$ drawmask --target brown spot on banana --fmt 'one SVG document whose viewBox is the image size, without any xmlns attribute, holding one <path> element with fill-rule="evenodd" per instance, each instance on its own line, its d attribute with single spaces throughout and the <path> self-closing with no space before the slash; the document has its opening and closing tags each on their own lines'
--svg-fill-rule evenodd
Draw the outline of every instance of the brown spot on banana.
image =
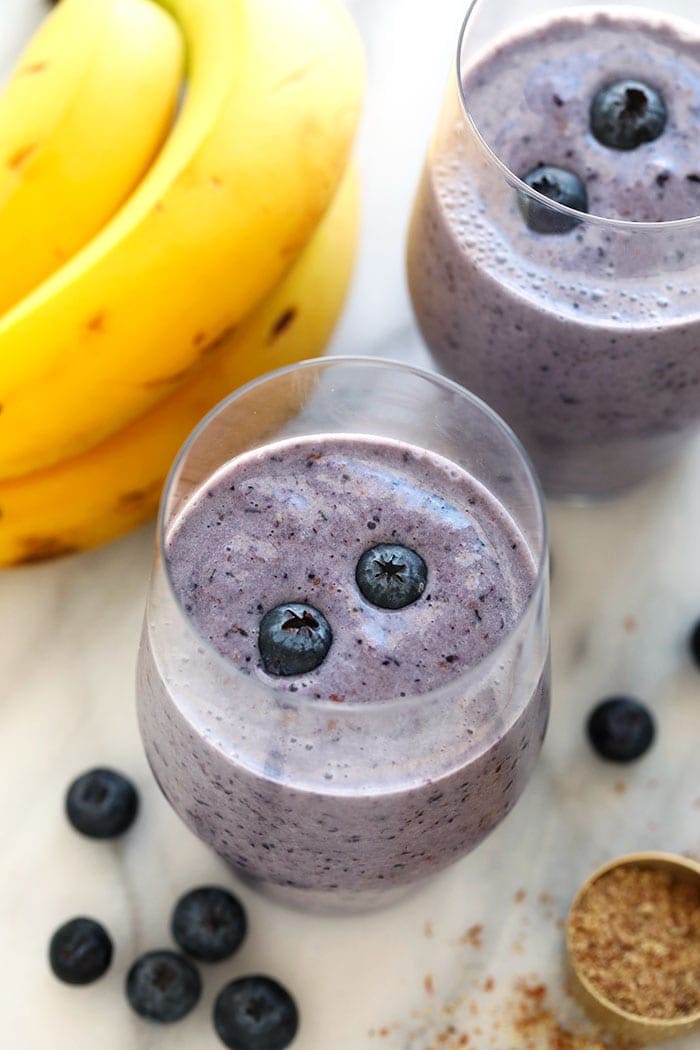
<svg viewBox="0 0 700 1050">
<path fill-rule="evenodd" d="M 268 339 L 268 343 L 272 343 L 293 323 L 297 316 L 298 312 L 297 307 L 291 306 L 284 311 L 278 318 L 272 327 Z"/>
<path fill-rule="evenodd" d="M 293 260 L 297 258 L 302 251 L 305 245 L 304 240 L 297 238 L 294 240 L 286 243 L 281 246 L 279 250 L 280 257 L 284 260 Z"/>
<path fill-rule="evenodd" d="M 20 74 L 33 75 L 44 71 L 48 68 L 49 64 L 47 61 L 39 61 L 24 67 L 19 71 Z"/>
<path fill-rule="evenodd" d="M 159 480 L 143 488 L 132 490 L 121 494 L 118 498 L 117 503 L 117 507 L 121 509 L 128 508 L 136 508 L 144 504 L 155 506 L 159 498 L 162 487 L 162 481 Z"/>
<path fill-rule="evenodd" d="M 15 564 L 19 565 L 36 563 L 51 559 L 65 556 L 79 552 L 80 548 L 63 542 L 56 537 L 29 536 L 21 540 L 23 551 L 15 560 Z"/>
<path fill-rule="evenodd" d="M 37 144 L 31 144 L 20 148 L 7 159 L 6 163 L 8 168 L 15 171 L 21 167 L 37 149 Z"/>
<path fill-rule="evenodd" d="M 103 311 L 98 311 L 87 320 L 86 327 L 88 331 L 96 333 L 102 333 L 105 329 L 106 313 Z"/>
<path fill-rule="evenodd" d="M 312 71 L 320 65 L 321 59 L 315 59 L 291 71 L 275 83 L 273 87 L 273 93 L 303 81 Z"/>
</svg>

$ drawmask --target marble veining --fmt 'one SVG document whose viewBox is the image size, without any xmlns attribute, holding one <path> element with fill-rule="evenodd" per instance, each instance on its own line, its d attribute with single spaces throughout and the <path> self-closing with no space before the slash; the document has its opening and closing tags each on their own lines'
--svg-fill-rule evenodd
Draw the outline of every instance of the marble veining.
<svg viewBox="0 0 700 1050">
<path fill-rule="evenodd" d="M 311 917 L 284 910 L 241 887 L 169 810 L 150 778 L 137 736 L 133 690 L 134 664 L 153 542 L 151 526 L 98 552 L 0 575 L 0 752 L 2 756 L 0 900 L 0 1012 L 5 1050 L 217 1050 L 209 1019 L 214 993 L 231 976 L 268 971 L 290 986 L 303 1014 L 297 1050 L 452 1050 L 466 1032 L 469 1050 L 518 1050 L 526 1044 L 508 1022 L 514 982 L 523 977 L 548 986 L 559 1021 L 580 1025 L 580 1014 L 564 995 L 561 977 L 562 932 L 558 925 L 576 888 L 593 866 L 622 851 L 661 847 L 700 854 L 700 776 L 696 757 L 700 729 L 700 674 L 686 655 L 686 632 L 700 613 L 700 444 L 695 444 L 675 470 L 618 502 L 589 508 L 554 506 L 551 515 L 554 574 L 552 600 L 554 706 L 551 727 L 536 775 L 515 811 L 479 850 L 390 911 L 347 919 Z M 403 269 L 404 236 L 410 203 L 453 51 L 464 0 L 354 0 L 353 6 L 367 44 L 370 84 L 360 149 L 364 173 L 364 233 L 356 281 L 332 349 L 427 361 L 410 314 Z M 129 962 L 138 951 L 168 944 L 169 913 L 178 893 L 204 880 L 234 885 L 250 912 L 250 936 L 233 961 L 204 969 L 205 993 L 197 1011 L 180 1024 L 160 1031 L 130 1014 L 120 991 Z M 130 772 L 142 790 L 142 815 L 130 834 L 115 846 L 84 841 L 71 831 L 62 815 L 63 790 L 72 776 L 98 761 Z M 615 691 L 636 693 L 653 706 L 660 735 L 654 751 L 631 768 L 604 766 L 590 753 L 581 733 L 585 714 L 595 699 Z M 51 978 L 45 960 L 48 935 L 59 922 L 80 912 L 101 918 L 113 933 L 117 949 L 111 973 L 91 989 L 68 989 Z M 41 0 L 1 0 L 0 67 L 3 71 L 43 9 Z M 697 1050 L 697 1037 L 675 1042 L 676 1050 Z M 536 1050 L 551 1050 L 544 1028 Z"/>
</svg>

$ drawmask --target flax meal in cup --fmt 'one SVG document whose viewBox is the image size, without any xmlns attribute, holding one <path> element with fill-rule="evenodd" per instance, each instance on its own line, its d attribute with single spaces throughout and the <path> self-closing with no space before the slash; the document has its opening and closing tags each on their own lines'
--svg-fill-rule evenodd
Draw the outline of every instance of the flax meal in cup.
<svg viewBox="0 0 700 1050">
<path fill-rule="evenodd" d="M 591 884 L 572 909 L 569 924 L 571 954 L 578 971 L 610 1004 L 643 1019 L 674 1020 L 700 1012 L 700 885 L 672 877 L 672 873 L 630 865 L 622 865 L 607 872 Z"/>
</svg>

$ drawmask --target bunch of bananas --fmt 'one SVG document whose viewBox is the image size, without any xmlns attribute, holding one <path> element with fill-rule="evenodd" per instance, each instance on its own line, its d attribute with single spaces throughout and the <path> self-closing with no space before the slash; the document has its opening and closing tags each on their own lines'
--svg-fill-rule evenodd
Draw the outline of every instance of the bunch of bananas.
<svg viewBox="0 0 700 1050">
<path fill-rule="evenodd" d="M 341 0 L 61 0 L 25 50 L 0 99 L 0 566 L 36 560 L 104 543 L 152 515 L 171 459 L 198 418 L 231 390 L 271 368 L 322 352 L 342 305 L 351 273 L 357 232 L 357 181 L 349 158 L 361 102 L 363 78 L 362 48 Z"/>
</svg>

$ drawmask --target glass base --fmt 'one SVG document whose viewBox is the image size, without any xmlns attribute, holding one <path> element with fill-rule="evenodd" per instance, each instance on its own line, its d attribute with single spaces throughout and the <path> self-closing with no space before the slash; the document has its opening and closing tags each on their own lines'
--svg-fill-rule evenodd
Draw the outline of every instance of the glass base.
<svg viewBox="0 0 700 1050">
<path fill-rule="evenodd" d="M 390 889 L 353 891 L 340 889 L 330 890 L 317 890 L 277 884 L 252 878 L 245 873 L 233 868 L 236 875 L 245 885 L 278 904 L 300 911 L 331 915 L 348 915 L 379 910 L 393 906 L 416 893 L 432 879 L 422 879 Z"/>
<path fill-rule="evenodd" d="M 643 471 L 628 475 L 624 481 L 618 477 L 615 482 L 597 487 L 593 485 L 587 486 L 552 484 L 547 484 L 547 477 L 543 478 L 543 487 L 548 500 L 562 504 L 583 508 L 600 506 L 639 491 L 650 485 L 654 484 L 674 473 L 682 457 L 683 446 L 674 445 L 673 449 L 664 457 L 646 465 Z"/>
</svg>

